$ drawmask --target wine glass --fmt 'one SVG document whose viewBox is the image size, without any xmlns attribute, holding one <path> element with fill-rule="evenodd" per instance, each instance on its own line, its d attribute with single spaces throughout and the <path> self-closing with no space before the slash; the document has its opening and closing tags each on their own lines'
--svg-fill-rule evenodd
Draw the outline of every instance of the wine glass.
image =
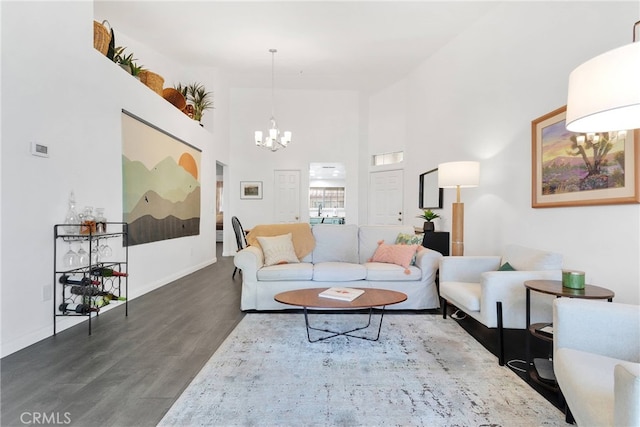
<svg viewBox="0 0 640 427">
<path fill-rule="evenodd" d="M 67 252 L 63 256 L 62 260 L 63 268 L 67 270 L 72 270 L 78 268 L 79 264 L 79 259 L 78 255 L 72 248 L 72 241 L 68 241 L 69 247 Z"/>
<path fill-rule="evenodd" d="M 98 245 L 96 244 L 92 249 L 90 254 L 91 264 L 94 265 L 98 264 L 100 258 L 100 254 Z"/>
<path fill-rule="evenodd" d="M 100 257 L 104 258 L 108 258 L 111 257 L 113 252 L 111 247 L 109 246 L 107 241 L 105 239 L 102 244 L 99 247 L 99 251 Z"/>
<path fill-rule="evenodd" d="M 77 252 L 78 258 L 78 266 L 80 267 L 84 267 L 89 266 L 90 259 L 90 255 L 89 254 L 80 243 L 80 247 Z"/>
</svg>

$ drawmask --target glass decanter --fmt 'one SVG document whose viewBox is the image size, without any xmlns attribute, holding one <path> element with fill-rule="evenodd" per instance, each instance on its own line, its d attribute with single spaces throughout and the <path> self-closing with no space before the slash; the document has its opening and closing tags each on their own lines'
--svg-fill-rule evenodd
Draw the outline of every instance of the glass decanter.
<svg viewBox="0 0 640 427">
<path fill-rule="evenodd" d="M 96 225 L 96 233 L 98 234 L 102 234 L 107 232 L 107 225 L 106 223 L 107 221 L 104 215 L 104 208 L 96 208 L 96 219 L 95 217 Z"/>
<path fill-rule="evenodd" d="M 93 207 L 87 205 L 84 209 L 84 213 L 80 230 L 80 234 L 84 234 L 86 235 L 91 234 L 95 234 L 96 230 L 96 220 L 93 214 Z"/>
<path fill-rule="evenodd" d="M 75 208 L 75 196 L 72 190 L 69 197 L 68 208 L 64 224 L 65 224 L 64 229 L 67 234 L 78 234 L 78 228 L 79 220 L 78 215 Z"/>
</svg>

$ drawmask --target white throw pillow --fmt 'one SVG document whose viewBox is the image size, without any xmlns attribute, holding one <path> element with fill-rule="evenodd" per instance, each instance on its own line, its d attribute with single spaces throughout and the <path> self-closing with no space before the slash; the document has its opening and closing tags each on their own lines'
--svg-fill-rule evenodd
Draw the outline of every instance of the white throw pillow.
<svg viewBox="0 0 640 427">
<path fill-rule="evenodd" d="M 278 265 L 276 264 L 299 263 L 298 259 L 295 252 L 292 240 L 292 232 L 284 235 L 269 237 L 258 236 L 257 239 L 263 251 L 265 259 L 265 266 Z"/>
</svg>

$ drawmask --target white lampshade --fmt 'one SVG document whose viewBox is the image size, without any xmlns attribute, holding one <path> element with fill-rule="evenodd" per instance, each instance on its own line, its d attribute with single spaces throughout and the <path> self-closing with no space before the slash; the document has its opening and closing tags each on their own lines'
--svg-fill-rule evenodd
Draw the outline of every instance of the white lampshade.
<svg viewBox="0 0 640 427">
<path fill-rule="evenodd" d="M 455 188 L 459 186 L 460 188 L 471 187 L 477 187 L 479 184 L 479 171 L 480 167 L 479 162 L 473 161 L 460 161 L 454 162 L 442 163 L 438 165 L 438 186 L 441 188 Z"/>
<path fill-rule="evenodd" d="M 566 128 L 573 132 L 598 132 L 624 130 L 640 128 L 640 41 L 604 53 L 578 66 L 570 75 L 569 80 L 566 116 Z"/>
<path fill-rule="evenodd" d="M 290 131 L 285 131 L 282 139 L 284 144 L 288 144 L 291 140 L 292 136 L 292 132 Z"/>
</svg>

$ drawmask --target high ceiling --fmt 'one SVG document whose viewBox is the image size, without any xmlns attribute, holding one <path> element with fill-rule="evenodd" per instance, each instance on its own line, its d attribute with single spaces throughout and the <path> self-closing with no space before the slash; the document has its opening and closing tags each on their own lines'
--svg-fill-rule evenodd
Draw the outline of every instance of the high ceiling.
<svg viewBox="0 0 640 427">
<path fill-rule="evenodd" d="M 97 20 L 107 19 L 115 29 L 167 56 L 184 64 L 217 67 L 227 71 L 233 87 L 271 87 L 271 47 L 279 50 L 275 55 L 276 88 L 375 90 L 398 80 L 501 2 L 493 1 L 323 1 L 137 1 L 95 0 L 94 15 Z"/>
</svg>

